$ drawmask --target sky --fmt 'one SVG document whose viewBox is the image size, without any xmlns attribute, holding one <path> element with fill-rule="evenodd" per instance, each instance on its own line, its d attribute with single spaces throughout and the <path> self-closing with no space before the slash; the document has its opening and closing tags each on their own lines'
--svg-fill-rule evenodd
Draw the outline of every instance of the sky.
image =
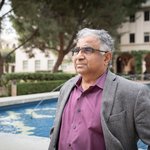
<svg viewBox="0 0 150 150">
<path fill-rule="evenodd" d="M 3 21 L 1 27 L 2 25 L 3 31 L 2 29 L 2 33 L 0 33 L 1 34 L 0 37 L 1 39 L 8 40 L 16 39 L 17 37 L 16 33 L 13 27 L 12 28 L 12 23 L 10 22 L 8 17 L 5 17 Z M 7 1 L 6 0 L 6 4 L 3 6 L 1 11 L 0 12 L 0 16 L 4 15 L 6 13 L 10 10 L 11 10 L 11 7 L 9 2 Z"/>
</svg>

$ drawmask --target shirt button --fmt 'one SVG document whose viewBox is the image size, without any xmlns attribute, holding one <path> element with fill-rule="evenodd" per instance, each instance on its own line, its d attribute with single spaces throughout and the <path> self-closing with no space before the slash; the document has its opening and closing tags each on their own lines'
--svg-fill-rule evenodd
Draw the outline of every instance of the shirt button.
<svg viewBox="0 0 150 150">
<path fill-rule="evenodd" d="M 74 124 L 73 129 L 76 129 L 76 125 L 75 126 Z"/>
<path fill-rule="evenodd" d="M 78 114 L 80 112 L 82 111 L 79 109 L 77 109 Z"/>
<path fill-rule="evenodd" d="M 69 142 L 68 146 L 71 147 L 71 144 Z"/>
</svg>

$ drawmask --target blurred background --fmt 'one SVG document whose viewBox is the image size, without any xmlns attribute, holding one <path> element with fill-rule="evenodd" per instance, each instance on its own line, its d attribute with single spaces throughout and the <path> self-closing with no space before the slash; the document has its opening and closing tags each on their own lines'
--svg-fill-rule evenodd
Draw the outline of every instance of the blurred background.
<svg viewBox="0 0 150 150">
<path fill-rule="evenodd" d="M 101 0 L 78 0 L 74 1 L 68 0 L 63 1 L 59 0 L 28 0 L 24 1 L 16 0 L 0 0 L 0 78 L 1 76 L 0 85 L 1 95 L 4 96 L 11 95 L 11 85 L 23 86 L 23 89 L 27 88 L 28 83 L 30 88 L 34 83 L 36 88 L 38 83 L 38 82 L 51 80 L 46 76 L 54 76 L 52 80 L 59 80 L 54 74 L 60 74 L 64 77 L 67 73 L 67 77 L 65 80 L 69 78 L 68 76 L 73 76 L 75 72 L 71 59 L 71 49 L 74 45 L 74 39 L 77 31 L 85 27 L 101 29 L 107 30 L 113 37 L 115 41 L 115 46 L 113 60 L 110 67 L 112 71 L 129 79 L 141 81 L 150 81 L 150 0 L 109 0 L 105 1 Z M 38 92 L 47 92 L 45 91 L 37 91 L 40 87 L 31 92 L 24 92 L 20 94 L 28 94 Z M 13 94 L 15 95 L 20 92 L 17 91 Z"/>
</svg>

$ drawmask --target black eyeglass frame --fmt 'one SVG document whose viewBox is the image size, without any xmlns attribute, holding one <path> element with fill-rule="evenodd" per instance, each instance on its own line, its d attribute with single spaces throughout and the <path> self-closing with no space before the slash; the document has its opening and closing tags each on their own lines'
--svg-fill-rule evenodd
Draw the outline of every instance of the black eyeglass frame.
<svg viewBox="0 0 150 150">
<path fill-rule="evenodd" d="M 95 49 L 91 47 L 75 47 L 71 49 L 72 53 L 72 56 L 77 55 L 81 50 L 84 51 L 85 54 L 89 53 L 90 54 L 94 52 L 95 51 L 104 52 L 102 53 L 107 53 L 108 51 L 101 50 L 99 49 Z"/>
</svg>

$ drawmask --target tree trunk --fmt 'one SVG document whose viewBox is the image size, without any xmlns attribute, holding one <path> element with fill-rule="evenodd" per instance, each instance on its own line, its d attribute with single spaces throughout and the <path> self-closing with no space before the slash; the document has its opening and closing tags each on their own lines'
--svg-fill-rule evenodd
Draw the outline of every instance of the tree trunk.
<svg viewBox="0 0 150 150">
<path fill-rule="evenodd" d="M 64 52 L 64 33 L 62 32 L 59 33 L 60 49 L 58 51 L 58 55 L 57 60 L 53 68 L 52 72 L 57 72 L 59 68 L 59 67 L 61 64 L 65 55 Z"/>
<path fill-rule="evenodd" d="M 67 53 L 68 55 L 68 51 L 69 52 L 71 47 L 73 43 L 74 37 L 75 39 L 76 31 L 75 29 L 74 32 L 75 33 L 73 33 L 71 38 L 66 49 L 64 49 L 64 33 L 60 33 L 59 35 L 60 45 L 60 50 L 58 51 L 58 55 L 57 60 L 53 68 L 52 72 L 57 72 L 59 68 L 60 64 L 61 65 L 64 58 Z"/>
<path fill-rule="evenodd" d="M 62 51 L 59 51 L 58 55 L 57 60 L 53 68 L 52 72 L 58 72 L 59 66 L 61 65 L 65 55 Z"/>
</svg>

